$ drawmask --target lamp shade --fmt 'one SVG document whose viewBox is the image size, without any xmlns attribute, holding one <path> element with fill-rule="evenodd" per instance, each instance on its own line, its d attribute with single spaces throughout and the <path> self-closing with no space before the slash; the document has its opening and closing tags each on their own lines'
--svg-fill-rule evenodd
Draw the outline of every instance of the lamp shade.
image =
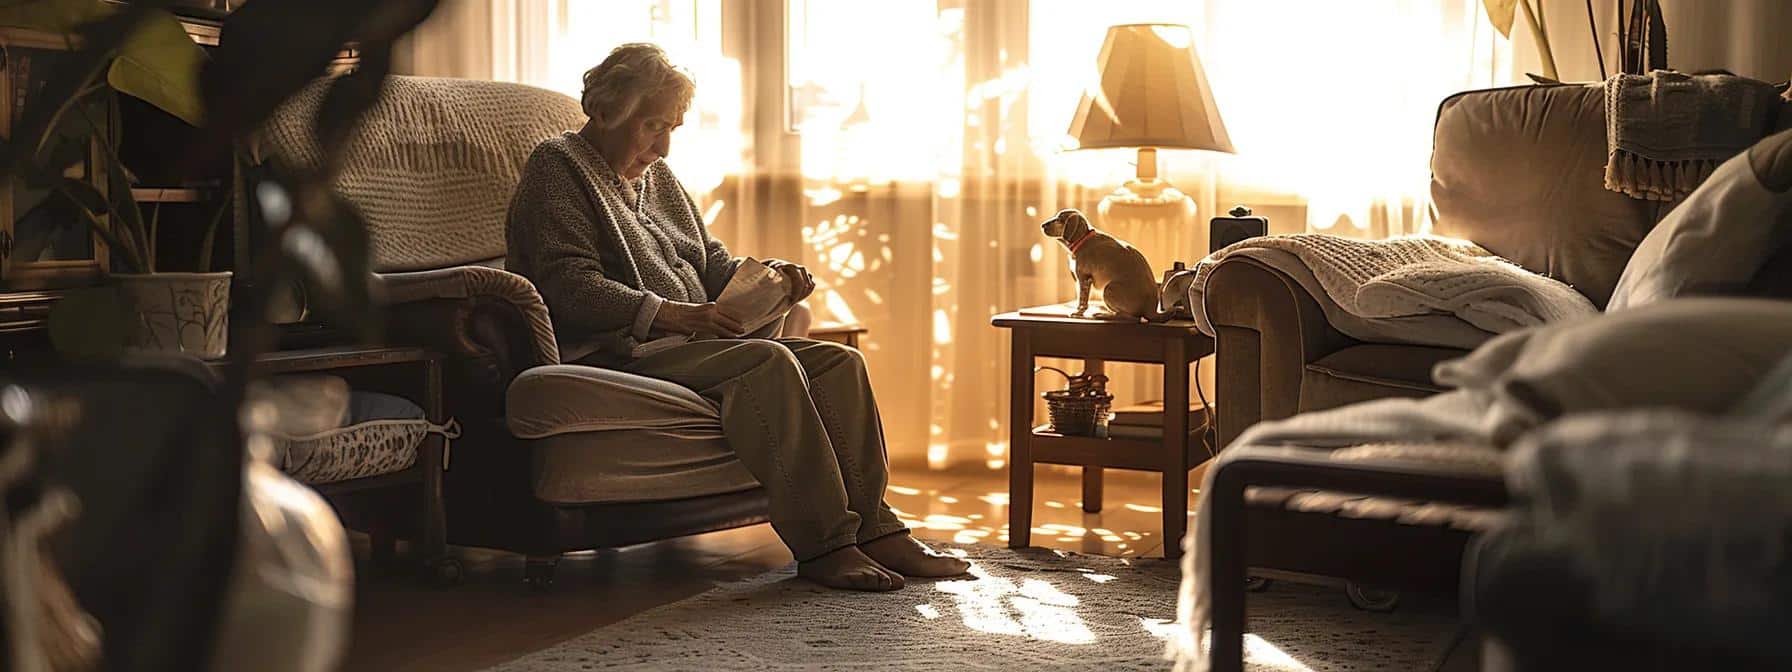
<svg viewBox="0 0 1792 672">
<path fill-rule="evenodd" d="M 1234 151 L 1193 44 L 1192 32 L 1187 26 L 1171 24 L 1131 24 L 1109 27 L 1098 58 L 1099 90 L 1084 91 L 1069 131 L 1079 148 L 1156 147 L 1220 151 L 1230 153 Z"/>
</svg>

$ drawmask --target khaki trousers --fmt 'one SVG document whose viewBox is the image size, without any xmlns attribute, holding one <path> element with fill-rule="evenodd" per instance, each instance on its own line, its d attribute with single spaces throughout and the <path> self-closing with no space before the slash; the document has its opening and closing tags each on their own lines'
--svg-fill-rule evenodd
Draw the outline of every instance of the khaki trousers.
<svg viewBox="0 0 1792 672">
<path fill-rule="evenodd" d="M 678 383 L 719 404 L 723 431 L 732 449 L 769 495 L 771 524 L 798 560 L 809 560 L 845 546 L 868 541 L 907 529 L 883 500 L 888 478 L 887 459 L 881 422 L 862 354 L 844 345 L 806 339 L 721 339 L 694 341 L 620 365 L 621 370 Z"/>
</svg>

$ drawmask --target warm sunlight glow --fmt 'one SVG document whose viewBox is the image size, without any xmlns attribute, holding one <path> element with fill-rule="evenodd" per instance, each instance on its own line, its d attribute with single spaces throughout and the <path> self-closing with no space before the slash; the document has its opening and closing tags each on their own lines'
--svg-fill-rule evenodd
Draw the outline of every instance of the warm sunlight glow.
<svg viewBox="0 0 1792 672">
<path fill-rule="evenodd" d="M 1156 25 L 1151 28 L 1154 35 L 1173 48 L 1180 49 L 1188 48 L 1191 43 L 1191 35 L 1186 26 L 1172 25 Z"/>
<path fill-rule="evenodd" d="M 827 310 L 828 315 L 835 321 L 846 323 L 858 323 L 857 317 L 845 299 L 838 291 L 830 289 L 822 293 L 823 302 Z"/>
<path fill-rule="evenodd" d="M 1245 658 L 1252 664 L 1253 669 L 1264 669 L 1279 672 L 1313 672 L 1310 668 L 1255 634 L 1245 634 L 1244 639 Z"/>
<path fill-rule="evenodd" d="M 932 444 L 928 446 L 927 455 L 928 466 L 932 469 L 943 469 L 947 466 L 947 462 L 949 455 L 949 447 L 945 444 Z"/>
<path fill-rule="evenodd" d="M 815 270 L 818 287 L 809 302 L 818 322 L 856 323 L 870 330 L 861 345 L 874 372 L 894 455 L 939 466 L 960 463 L 1005 469 L 1002 455 L 976 452 L 1007 433 L 1005 409 L 990 409 L 1006 382 L 1005 334 L 989 326 L 989 314 L 1070 298 L 1063 247 L 1038 236 L 1038 219 L 1068 205 L 1087 209 L 1136 170 L 1134 148 L 1065 151 L 1071 119 L 1084 92 L 1100 92 L 1096 59 L 1108 26 L 1124 23 L 1176 24 L 1152 29 L 1158 40 L 1196 51 L 1237 154 L 1165 149 L 1159 172 L 1200 204 L 1199 224 L 1238 201 L 1260 207 L 1279 232 L 1311 230 L 1367 237 L 1422 231 L 1427 208 L 1431 125 L 1438 101 L 1454 91 L 1507 84 L 1515 78 L 1510 43 L 1491 31 L 1476 0 L 1287 0 L 1074 2 L 1033 0 L 1019 4 L 794 0 L 767 4 L 692 0 L 685 2 L 558 2 L 536 19 L 508 9 L 491 17 L 508 35 L 492 44 L 494 77 L 579 95 L 584 73 L 621 42 L 654 41 L 697 80 L 696 96 L 667 159 L 717 235 L 739 254 L 789 256 Z M 1121 393 L 1151 387 L 1157 374 L 1120 373 L 1112 386 Z"/>
<path fill-rule="evenodd" d="M 1079 601 L 1043 580 L 1027 578 L 1018 584 L 1012 579 L 991 576 L 974 562 L 971 571 L 973 579 L 942 581 L 934 584 L 935 591 L 952 596 L 954 605 L 959 611 L 966 627 L 982 632 L 1073 644 L 1088 644 L 1096 641 L 1095 635 L 1076 612 Z"/>
</svg>

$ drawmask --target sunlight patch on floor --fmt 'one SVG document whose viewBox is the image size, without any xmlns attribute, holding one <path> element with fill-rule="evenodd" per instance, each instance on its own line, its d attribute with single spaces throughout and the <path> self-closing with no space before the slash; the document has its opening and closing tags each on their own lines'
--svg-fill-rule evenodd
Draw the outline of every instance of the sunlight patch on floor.
<svg viewBox="0 0 1792 672">
<path fill-rule="evenodd" d="M 974 579 L 943 581 L 934 584 L 934 590 L 951 595 L 966 627 L 985 633 L 1028 637 L 1041 640 L 1077 644 L 1088 644 L 1096 641 L 1095 635 L 1075 610 L 1080 602 L 1074 595 L 1067 594 L 1045 580 L 1028 578 L 1018 583 L 1012 579 L 991 576 L 981 567 L 974 564 L 970 572 Z M 918 608 L 924 616 L 928 613 Z"/>
<path fill-rule="evenodd" d="M 1259 636 L 1252 634 L 1245 634 L 1244 639 L 1245 658 L 1254 668 L 1272 670 L 1278 672 L 1312 672 L 1311 668 L 1303 664 Z"/>
</svg>

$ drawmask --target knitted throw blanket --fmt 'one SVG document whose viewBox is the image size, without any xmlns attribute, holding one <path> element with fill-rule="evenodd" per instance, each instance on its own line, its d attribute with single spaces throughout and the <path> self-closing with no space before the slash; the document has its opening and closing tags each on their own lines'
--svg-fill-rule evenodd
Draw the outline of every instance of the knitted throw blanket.
<svg viewBox="0 0 1792 672">
<path fill-rule="evenodd" d="M 1452 316 L 1479 329 L 1493 334 L 1598 312 L 1587 298 L 1564 283 L 1526 270 L 1469 241 L 1430 236 L 1416 236 L 1379 240 L 1359 240 L 1319 234 L 1254 237 L 1222 249 L 1197 263 L 1195 279 L 1191 287 L 1191 305 L 1203 305 L 1207 278 L 1219 263 L 1234 255 L 1257 258 L 1277 267 L 1291 258 L 1314 275 L 1324 293 L 1314 299 L 1333 304 L 1345 314 L 1370 321 L 1433 315 Z M 1450 340 L 1415 329 L 1402 334 L 1402 340 L 1410 343 L 1462 346 Z M 1209 335 L 1215 332 L 1202 311 L 1196 311 L 1199 327 Z M 1266 249 L 1290 254 L 1257 254 Z"/>
<path fill-rule="evenodd" d="M 541 141 L 580 126 L 586 119 L 577 101 L 563 94 L 519 84 L 447 78 L 392 76 L 355 132 L 334 185 L 338 193 L 353 203 L 367 221 L 373 270 L 379 272 L 423 270 L 485 261 L 506 256 L 504 217 L 528 157 Z M 292 166 L 315 167 L 321 159 L 312 124 L 331 80 L 319 80 L 301 91 L 280 108 L 260 133 L 258 153 L 275 157 Z"/>
<path fill-rule="evenodd" d="M 1722 161 L 1752 145 L 1769 131 L 1774 110 L 1780 102 L 1773 87 L 1766 82 L 1725 74 L 1687 74 L 1659 69 L 1647 75 L 1616 74 L 1605 82 L 1608 153 L 1605 188 L 1640 199 L 1674 201 L 1692 192 Z"/>
</svg>

